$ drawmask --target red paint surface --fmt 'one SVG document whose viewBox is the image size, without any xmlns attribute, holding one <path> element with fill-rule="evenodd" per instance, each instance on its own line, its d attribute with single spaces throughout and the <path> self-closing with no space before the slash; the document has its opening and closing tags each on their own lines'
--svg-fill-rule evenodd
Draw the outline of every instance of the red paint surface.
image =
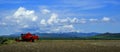
<svg viewBox="0 0 120 52">
<path fill-rule="evenodd" d="M 30 33 L 26 33 L 26 34 L 21 35 L 22 41 L 25 41 L 34 42 L 34 40 L 38 40 L 40 38 L 38 36 L 34 34 L 34 35 Z M 18 42 L 19 42 L 19 41 L 18 40 Z"/>
</svg>

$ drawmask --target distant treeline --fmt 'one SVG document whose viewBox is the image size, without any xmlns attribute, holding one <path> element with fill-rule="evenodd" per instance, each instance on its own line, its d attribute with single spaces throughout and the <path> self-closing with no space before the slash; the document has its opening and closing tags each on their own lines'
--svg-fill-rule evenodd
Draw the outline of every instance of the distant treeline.
<svg viewBox="0 0 120 52">
<path fill-rule="evenodd" d="M 93 36 L 89 38 L 96 39 L 100 39 L 101 41 L 101 39 L 105 40 L 103 39 L 108 40 L 120 40 L 120 33 L 107 33 L 109 32 L 101 34 L 94 36 Z"/>
<path fill-rule="evenodd" d="M 120 40 L 120 33 L 101 33 L 103 34 L 94 35 L 96 36 L 84 37 L 41 37 L 38 39 L 43 40 Z M 0 41 L 3 40 L 7 39 L 14 40 L 17 38 L 18 38 L 20 37 L 16 37 L 6 36 L 1 36 L 0 39 Z"/>
</svg>

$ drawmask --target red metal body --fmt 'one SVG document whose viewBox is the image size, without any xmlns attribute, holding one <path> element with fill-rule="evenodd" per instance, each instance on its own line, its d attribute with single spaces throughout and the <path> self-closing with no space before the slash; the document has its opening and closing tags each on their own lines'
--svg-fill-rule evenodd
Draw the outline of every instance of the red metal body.
<svg viewBox="0 0 120 52">
<path fill-rule="evenodd" d="M 21 34 L 21 40 L 16 40 L 19 41 L 23 41 L 34 42 L 34 41 L 39 39 L 39 37 L 37 35 L 29 33 L 25 33 L 27 34 Z"/>
</svg>

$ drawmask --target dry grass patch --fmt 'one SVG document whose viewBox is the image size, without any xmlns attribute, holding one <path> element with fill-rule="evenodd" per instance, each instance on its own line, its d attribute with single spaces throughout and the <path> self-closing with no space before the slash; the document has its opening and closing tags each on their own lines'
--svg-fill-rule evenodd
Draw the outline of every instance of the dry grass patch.
<svg viewBox="0 0 120 52">
<path fill-rule="evenodd" d="M 0 52 L 120 52 L 120 40 L 40 40 L 42 41 L 34 42 L 19 42 L 11 44 L 0 46 Z"/>
</svg>

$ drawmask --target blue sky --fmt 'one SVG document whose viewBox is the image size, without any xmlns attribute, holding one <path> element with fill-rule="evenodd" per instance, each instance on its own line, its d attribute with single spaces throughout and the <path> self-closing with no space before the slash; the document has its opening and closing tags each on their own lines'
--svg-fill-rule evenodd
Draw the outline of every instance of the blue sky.
<svg viewBox="0 0 120 52">
<path fill-rule="evenodd" d="M 44 32 L 48 33 L 55 32 L 55 33 L 60 32 L 99 32 L 103 33 L 106 32 L 119 33 L 120 31 L 119 26 L 120 28 L 120 0 L 0 0 L 0 31 L 0 35 L 6 35 L 19 32 Z"/>
</svg>

